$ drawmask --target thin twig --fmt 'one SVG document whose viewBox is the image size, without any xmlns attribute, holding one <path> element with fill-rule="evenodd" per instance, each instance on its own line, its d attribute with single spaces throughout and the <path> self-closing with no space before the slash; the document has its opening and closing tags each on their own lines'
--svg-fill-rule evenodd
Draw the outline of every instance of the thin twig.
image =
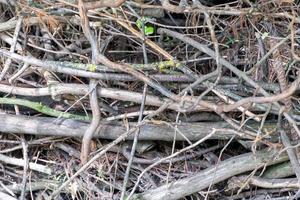
<svg viewBox="0 0 300 200">
<path fill-rule="evenodd" d="M 161 159 L 158 161 L 149 166 L 139 175 L 137 180 L 132 190 L 127 199 L 130 199 L 133 195 L 141 179 L 144 174 L 155 166 L 156 166 L 165 161 L 175 157 L 180 154 L 197 146 L 202 143 L 208 139 L 213 135 L 215 134 L 215 130 L 212 130 L 207 136 L 191 145 L 188 146 L 180 150 L 175 153 L 171 154 L 171 155 Z"/>
<path fill-rule="evenodd" d="M 13 53 L 15 50 L 18 39 L 19 34 L 21 29 L 23 20 L 23 16 L 21 15 L 18 19 L 15 30 L 12 42 L 10 49 L 10 53 L 11 52 Z M 0 75 L 0 81 L 3 80 L 4 76 L 5 76 L 9 69 L 12 61 L 12 59 L 8 58 L 5 62 L 4 66 Z"/>
<path fill-rule="evenodd" d="M 130 159 L 128 160 L 128 164 L 125 172 L 122 190 L 121 193 L 121 200 L 125 200 L 124 198 L 126 193 L 126 189 L 130 173 L 131 168 L 135 154 L 136 148 L 138 143 L 138 139 L 140 131 L 140 128 L 137 128 L 136 132 L 134 134 L 134 138 L 133 143 L 131 148 Z M 140 111 L 138 119 L 138 123 L 140 123 L 142 121 L 145 105 L 147 94 L 147 85 L 145 82 L 143 90 L 143 94 L 141 103 L 140 107 Z M 144 38 L 142 46 L 143 48 L 144 63 L 147 64 L 148 64 L 148 60 L 145 43 L 145 39 L 146 39 L 144 31 L 144 25 L 143 23 L 142 30 Z"/>
</svg>

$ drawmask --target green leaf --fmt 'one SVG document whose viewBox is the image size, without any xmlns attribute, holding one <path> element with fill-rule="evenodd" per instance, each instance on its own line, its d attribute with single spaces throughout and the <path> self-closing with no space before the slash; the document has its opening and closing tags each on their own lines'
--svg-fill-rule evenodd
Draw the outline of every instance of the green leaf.
<svg viewBox="0 0 300 200">
<path fill-rule="evenodd" d="M 149 35 L 153 34 L 155 30 L 154 27 L 154 26 L 148 24 L 147 26 L 146 24 L 149 20 L 151 18 L 147 17 L 143 17 L 138 19 L 137 18 L 136 25 L 141 31 L 144 26 L 144 30 L 143 30 L 145 34 L 145 35 Z"/>
<path fill-rule="evenodd" d="M 142 29 L 143 23 L 141 18 L 139 18 L 136 22 L 137 27 L 140 29 Z"/>
<path fill-rule="evenodd" d="M 152 26 L 145 26 L 145 30 L 144 31 L 145 35 L 150 35 L 154 33 L 154 27 Z"/>
</svg>

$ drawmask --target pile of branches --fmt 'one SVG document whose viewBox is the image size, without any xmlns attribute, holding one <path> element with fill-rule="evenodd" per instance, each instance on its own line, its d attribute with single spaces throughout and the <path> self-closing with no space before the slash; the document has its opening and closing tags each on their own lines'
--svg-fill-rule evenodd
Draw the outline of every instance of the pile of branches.
<svg viewBox="0 0 300 200">
<path fill-rule="evenodd" d="M 171 199 L 257 199 L 298 198 L 300 185 L 300 170 L 298 144 L 300 140 L 299 113 L 300 9 L 298 0 L 251 1 L 247 0 L 229 1 L 207 0 L 99 0 L 95 1 L 77 0 L 0 0 L 0 147 L 0 199 L 144 199 L 148 200 Z"/>
</svg>

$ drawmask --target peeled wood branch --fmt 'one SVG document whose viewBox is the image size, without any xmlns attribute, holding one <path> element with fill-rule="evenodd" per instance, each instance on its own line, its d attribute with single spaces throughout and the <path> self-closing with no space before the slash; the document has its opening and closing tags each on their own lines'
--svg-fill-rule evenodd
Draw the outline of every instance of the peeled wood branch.
<svg viewBox="0 0 300 200">
<path fill-rule="evenodd" d="M 59 183 L 59 181 L 52 180 L 40 179 L 39 180 L 35 182 L 33 180 L 30 184 L 30 186 L 27 186 L 25 191 L 27 192 L 31 192 L 41 190 L 53 190 L 58 187 Z M 14 193 L 18 194 L 19 193 L 21 192 L 21 184 L 15 183 L 14 183 L 10 185 L 6 185 L 7 189 L 8 189 Z M 6 189 L 0 188 L 0 192 L 4 192 L 5 190 Z M 65 192 L 67 191 L 62 191 Z M 6 200 L 8 200 L 7 198 Z"/>
<path fill-rule="evenodd" d="M 297 178 L 279 179 L 266 179 L 258 177 L 251 177 L 250 180 L 249 184 L 255 185 L 255 186 L 263 188 L 300 188 L 300 186 L 299 182 Z"/>
<path fill-rule="evenodd" d="M 19 166 L 24 166 L 25 161 L 23 159 L 15 158 L 10 157 L 2 154 L 0 154 L 0 162 L 12 165 Z M 48 167 L 43 165 L 31 162 L 29 164 L 29 169 L 43 173 L 50 175 L 52 174 L 52 172 L 51 168 Z"/>
<path fill-rule="evenodd" d="M 253 185 L 262 188 L 300 188 L 300 185 L 297 178 L 278 179 L 270 178 L 262 178 L 257 176 L 253 176 L 249 177 L 250 176 L 241 175 L 243 176 L 233 177 L 228 181 L 229 189 L 237 189 L 243 187 L 244 189 L 245 185 L 248 189 L 249 185 Z"/>
</svg>

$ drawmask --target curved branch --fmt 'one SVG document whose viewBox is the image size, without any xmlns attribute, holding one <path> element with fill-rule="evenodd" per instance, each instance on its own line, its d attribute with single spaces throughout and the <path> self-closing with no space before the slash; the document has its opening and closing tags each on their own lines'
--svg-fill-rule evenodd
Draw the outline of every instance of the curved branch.
<svg viewBox="0 0 300 200">
<path fill-rule="evenodd" d="M 233 110 L 245 104 L 254 103 L 272 103 L 280 101 L 285 99 L 291 96 L 297 89 L 300 83 L 300 75 L 298 75 L 297 79 L 293 82 L 289 88 L 281 93 L 276 95 L 265 97 L 251 97 L 245 98 L 231 105 L 227 105 L 219 106 L 219 109 L 224 112 L 228 112 Z"/>
</svg>

